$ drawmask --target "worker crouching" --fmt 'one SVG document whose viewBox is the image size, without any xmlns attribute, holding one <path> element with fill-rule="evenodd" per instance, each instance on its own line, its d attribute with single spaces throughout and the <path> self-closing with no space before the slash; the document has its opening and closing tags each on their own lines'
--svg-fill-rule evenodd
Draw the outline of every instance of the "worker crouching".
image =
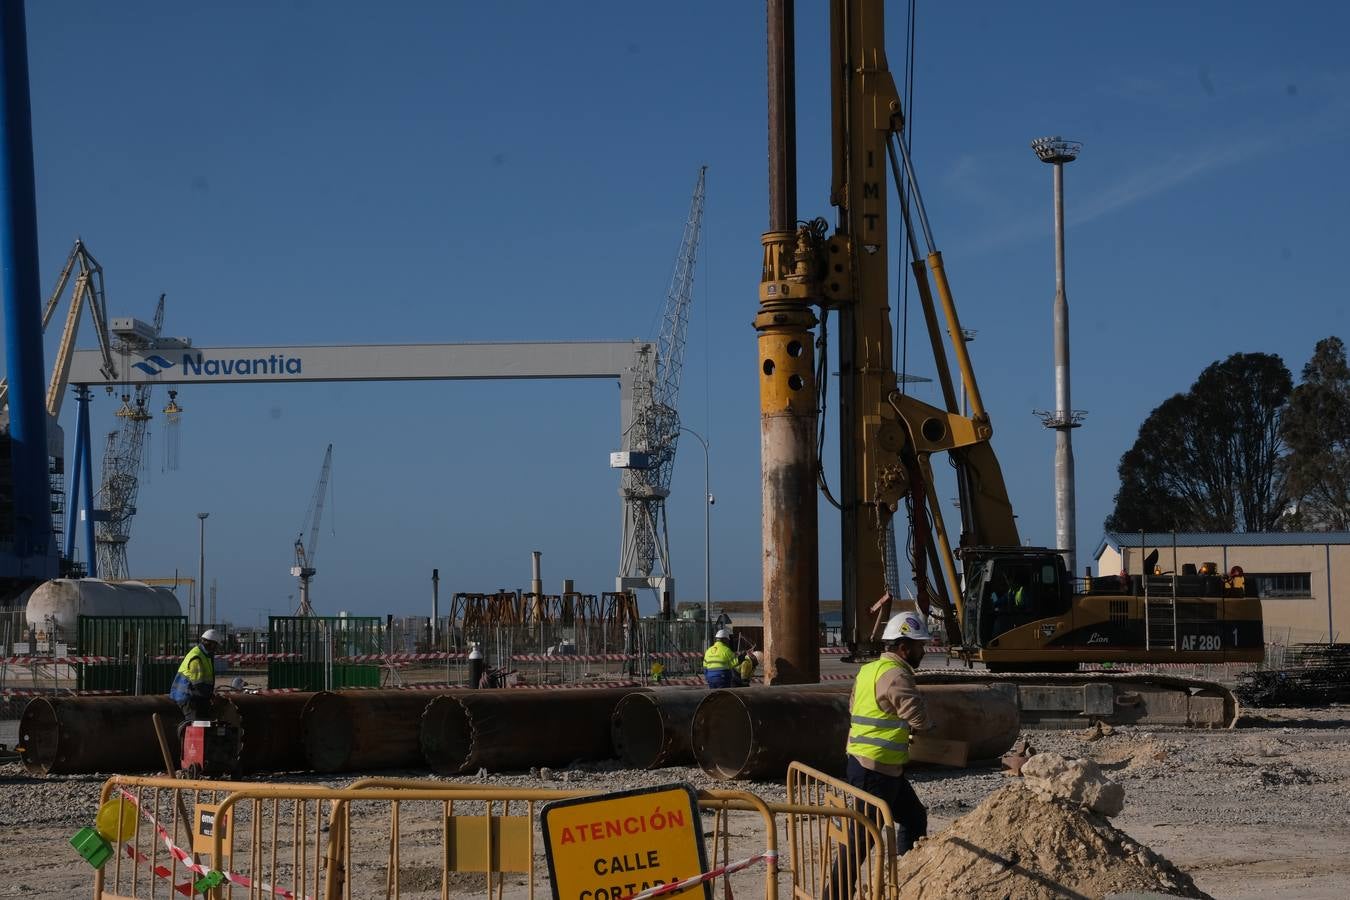
<svg viewBox="0 0 1350 900">
<path fill-rule="evenodd" d="M 705 651 L 704 662 L 705 677 L 708 687 L 714 689 L 735 687 L 738 683 L 738 670 L 742 660 L 730 645 L 732 634 L 728 628 L 721 628 L 716 632 L 713 644 Z"/>
<path fill-rule="evenodd" d="M 223 640 L 223 635 L 215 629 L 207 629 L 201 636 L 197 645 L 190 649 L 183 659 L 171 685 L 169 696 L 182 710 L 185 723 L 201 720 L 208 722 L 211 718 L 211 703 L 214 690 L 215 669 L 214 654 Z"/>
</svg>

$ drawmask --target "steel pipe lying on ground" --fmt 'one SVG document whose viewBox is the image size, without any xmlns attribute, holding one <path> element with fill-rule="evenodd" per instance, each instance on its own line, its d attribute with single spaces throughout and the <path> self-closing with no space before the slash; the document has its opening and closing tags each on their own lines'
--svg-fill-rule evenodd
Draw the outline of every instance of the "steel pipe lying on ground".
<svg viewBox="0 0 1350 900">
<path fill-rule="evenodd" d="M 702 690 L 663 689 L 645 693 L 632 693 L 622 698 L 616 706 L 611 719 L 611 736 L 614 749 L 619 759 L 631 768 L 644 769 L 690 765 L 694 763 L 691 735 L 691 726 L 695 711 L 707 694 Z"/>
<path fill-rule="evenodd" d="M 368 691 L 325 691 L 314 694 L 305 705 L 302 715 L 303 756 L 311 769 L 327 773 L 350 771 L 424 767 L 419 737 L 423 712 L 434 699 L 472 692 L 465 689 L 453 689 L 443 692 L 392 690 Z"/>
<path fill-rule="evenodd" d="M 440 774 L 523 769 L 539 766 L 564 766 L 573 762 L 613 758 L 614 752 L 609 725 L 616 706 L 628 694 L 650 690 L 645 688 L 580 688 L 549 691 L 478 690 L 438 697 L 428 704 L 422 719 L 421 750 L 427 765 Z"/>
<path fill-rule="evenodd" d="M 787 686 L 712 691 L 695 710 L 691 731 L 695 760 L 710 776 L 722 780 L 743 779 L 766 780 L 782 778 L 791 762 L 797 761 L 832 774 L 843 773 L 851 696 L 846 691 L 802 690 Z M 931 737 L 969 743 L 969 759 L 993 759 L 1007 750 L 1018 737 L 1019 717 L 1018 704 L 1012 693 L 985 685 L 919 685 L 935 724 Z"/>
<path fill-rule="evenodd" d="M 123 773 L 163 771 L 164 766 L 152 718 L 158 712 L 167 723 L 177 723 L 182 717 L 178 706 L 165 695 L 133 697 L 99 697 L 85 698 L 37 697 L 27 704 L 20 720 L 19 739 L 25 769 L 34 774 Z"/>
<path fill-rule="evenodd" d="M 240 730 L 239 773 L 281 772 L 307 769 L 302 738 L 302 715 L 307 702 L 315 696 L 312 691 L 267 695 L 241 693 L 216 694 L 214 708 L 215 716 L 236 725 Z"/>
</svg>

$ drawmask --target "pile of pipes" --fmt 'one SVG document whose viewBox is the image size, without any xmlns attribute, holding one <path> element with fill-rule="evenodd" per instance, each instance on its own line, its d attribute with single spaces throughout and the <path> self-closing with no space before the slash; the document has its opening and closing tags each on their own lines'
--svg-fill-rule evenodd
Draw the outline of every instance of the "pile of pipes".
<svg viewBox="0 0 1350 900">
<path fill-rule="evenodd" d="M 452 689 L 434 693 L 415 690 L 368 690 L 217 697 L 215 716 L 240 728 L 239 774 L 309 770 L 328 773 L 427 768 L 444 775 L 520 770 L 615 758 L 641 769 L 695 764 L 716 779 L 777 780 L 794 760 L 831 772 L 841 771 L 848 723 L 849 683 L 719 690 L 624 687 L 583 687 L 548 691 Z M 167 722 L 177 721 L 178 708 L 165 697 L 34 698 L 19 725 L 24 765 L 32 773 L 142 772 L 163 768 L 152 716 L 157 713 Z M 935 737 L 967 743 L 971 759 L 997 759 L 1018 737 L 1018 708 L 1010 694 L 984 685 L 921 685 L 921 690 L 938 725 Z"/>
<path fill-rule="evenodd" d="M 1244 672 L 1239 678 L 1236 692 L 1243 705 L 1253 707 L 1318 707 L 1338 703 L 1350 702 L 1350 643 L 1306 644 L 1290 646 L 1282 667 Z"/>
</svg>

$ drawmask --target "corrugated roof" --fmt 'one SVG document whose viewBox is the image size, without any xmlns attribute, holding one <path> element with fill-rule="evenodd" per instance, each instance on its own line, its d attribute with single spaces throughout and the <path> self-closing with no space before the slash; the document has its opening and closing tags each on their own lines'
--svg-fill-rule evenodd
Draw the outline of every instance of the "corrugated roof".
<svg viewBox="0 0 1350 900">
<path fill-rule="evenodd" d="M 1258 546 L 1343 545 L 1350 544 L 1350 532 L 1277 532 L 1229 533 L 1216 532 L 1212 533 L 1176 533 L 1174 542 L 1180 547 L 1213 546 Z M 1108 546 L 1118 550 L 1125 547 L 1136 548 L 1141 546 L 1141 534 L 1107 531 L 1098 546 L 1093 558 L 1099 558 Z M 1171 547 L 1175 536 L 1170 532 L 1157 533 L 1144 533 L 1142 544 L 1147 548 Z"/>
</svg>

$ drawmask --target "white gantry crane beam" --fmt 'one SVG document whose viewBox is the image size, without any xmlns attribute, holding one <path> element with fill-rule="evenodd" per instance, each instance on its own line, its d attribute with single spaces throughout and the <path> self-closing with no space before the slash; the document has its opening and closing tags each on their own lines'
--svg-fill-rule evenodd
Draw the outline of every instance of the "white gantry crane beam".
<svg viewBox="0 0 1350 900">
<path fill-rule="evenodd" d="M 612 464 L 623 469 L 621 494 L 625 502 L 618 590 L 648 588 L 657 590 L 662 614 L 669 614 L 673 606 L 674 578 L 670 562 L 665 503 L 669 493 L 680 428 L 678 398 L 704 206 L 707 166 L 700 167 L 663 311 L 662 322 L 654 359 L 647 357 L 636 375 L 631 424 L 624 439 L 624 451 L 615 456 Z"/>
<path fill-rule="evenodd" d="M 300 579 L 300 601 L 296 611 L 297 616 L 308 616 L 313 614 L 309 588 L 311 579 L 317 573 L 316 560 L 320 528 L 331 472 L 332 448 L 331 442 L 327 447 L 321 468 L 319 479 L 302 524 L 302 530 L 294 541 L 295 563 L 290 573 Z M 303 529 L 306 524 L 308 528 L 308 540 Z"/>
</svg>

